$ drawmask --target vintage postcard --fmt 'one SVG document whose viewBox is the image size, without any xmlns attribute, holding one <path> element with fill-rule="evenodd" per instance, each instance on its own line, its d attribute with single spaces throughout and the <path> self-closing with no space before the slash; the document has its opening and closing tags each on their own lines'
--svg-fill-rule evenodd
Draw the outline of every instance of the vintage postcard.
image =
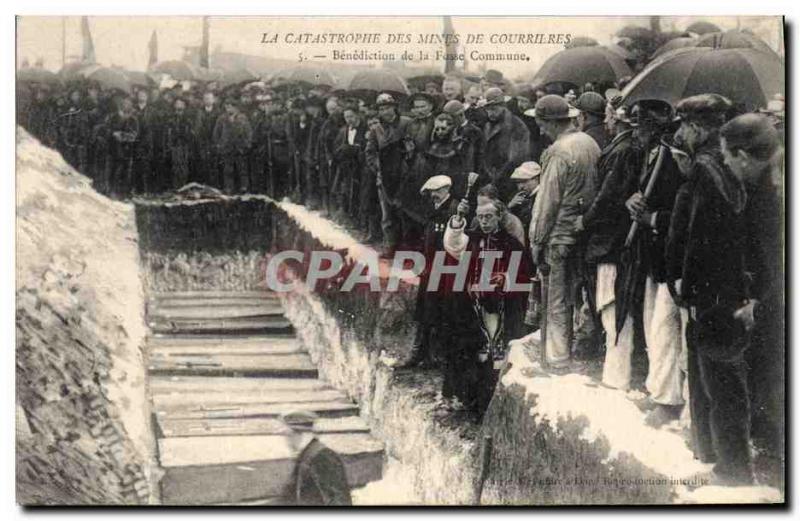
<svg viewBox="0 0 800 521">
<path fill-rule="evenodd" d="M 16 27 L 16 496 L 20 505 L 347 506 L 540 506 L 735 504 L 782 505 L 786 502 L 784 172 L 786 54 L 782 16 L 627 16 L 587 17 L 361 16 L 18 16 Z"/>
</svg>

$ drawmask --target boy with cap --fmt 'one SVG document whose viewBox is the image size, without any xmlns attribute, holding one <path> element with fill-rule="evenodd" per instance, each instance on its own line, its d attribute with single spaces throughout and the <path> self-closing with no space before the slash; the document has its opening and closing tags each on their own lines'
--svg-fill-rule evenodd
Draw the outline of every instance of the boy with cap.
<svg viewBox="0 0 800 521">
<path fill-rule="evenodd" d="M 297 455 L 297 461 L 293 477 L 284 495 L 284 499 L 287 504 L 297 506 L 350 506 L 352 502 L 344 464 L 337 454 L 317 439 L 314 434 L 314 423 L 318 417 L 314 412 L 299 410 L 283 414 L 280 418 L 289 431 L 287 440 L 292 452 Z"/>
<path fill-rule="evenodd" d="M 533 206 L 534 201 L 539 190 L 539 186 L 541 171 L 541 166 L 537 163 L 533 161 L 528 161 L 516 168 L 510 177 L 511 181 L 515 183 L 516 187 L 516 192 L 509 202 L 508 207 L 509 211 L 518 217 L 524 226 L 527 242 L 529 242 L 529 232 Z"/>
</svg>

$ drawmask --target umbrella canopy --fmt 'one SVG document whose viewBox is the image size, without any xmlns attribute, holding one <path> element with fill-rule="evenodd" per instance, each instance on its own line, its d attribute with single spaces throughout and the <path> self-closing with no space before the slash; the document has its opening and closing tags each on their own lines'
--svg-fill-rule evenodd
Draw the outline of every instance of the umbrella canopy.
<svg viewBox="0 0 800 521">
<path fill-rule="evenodd" d="M 676 49 L 696 46 L 698 39 L 694 37 L 677 37 L 666 42 L 653 53 L 651 59 L 665 54 Z"/>
<path fill-rule="evenodd" d="M 409 87 L 413 87 L 420 91 L 425 89 L 426 85 L 429 83 L 435 83 L 440 89 L 445 76 L 441 74 L 424 74 L 420 75 L 411 77 L 406 80 Z"/>
<path fill-rule="evenodd" d="M 774 53 L 768 44 L 753 34 L 737 30 L 730 30 L 730 31 L 714 33 L 708 33 L 696 40 L 696 47 L 707 47 L 727 49 L 740 48 L 753 48 L 770 53 Z"/>
<path fill-rule="evenodd" d="M 279 71 L 270 78 L 274 80 L 281 79 L 289 81 L 303 82 L 315 86 L 323 85 L 330 86 L 336 85 L 336 80 L 329 72 L 319 67 L 313 66 L 299 66 Z"/>
<path fill-rule="evenodd" d="M 583 36 L 578 36 L 571 39 L 569 43 L 565 44 L 565 48 L 568 49 L 578 47 L 586 47 L 595 46 L 599 45 L 598 41 L 592 38 Z"/>
<path fill-rule="evenodd" d="M 350 90 L 366 90 L 378 92 L 391 92 L 405 95 L 409 94 L 409 90 L 404 80 L 395 73 L 388 70 L 380 69 L 371 69 L 358 72 L 351 80 L 349 87 Z"/>
<path fill-rule="evenodd" d="M 93 67 L 97 68 L 101 66 L 92 63 L 80 62 L 73 62 L 64 65 L 57 74 L 65 81 L 77 79 L 85 77 L 82 73 L 83 70 Z"/>
<path fill-rule="evenodd" d="M 103 67 L 96 68 L 92 67 L 91 70 L 87 69 L 85 76 L 87 79 L 95 81 L 101 85 L 106 90 L 118 89 L 124 92 L 130 92 L 132 85 L 131 81 L 123 70 L 119 69 Z"/>
<path fill-rule="evenodd" d="M 223 71 L 222 78 L 218 80 L 223 88 L 234 85 L 255 81 L 260 78 L 252 72 L 245 68 L 239 68 L 230 70 Z"/>
<path fill-rule="evenodd" d="M 39 67 L 35 67 L 31 68 L 24 68 L 17 71 L 17 82 L 39 83 L 51 85 L 56 85 L 60 83 L 60 78 L 55 73 Z"/>
<path fill-rule="evenodd" d="M 195 69 L 195 73 L 197 81 L 209 82 L 216 81 L 220 81 L 224 75 L 223 71 L 219 69 L 199 67 Z"/>
<path fill-rule="evenodd" d="M 148 88 L 155 86 L 155 82 L 149 75 L 142 71 L 130 71 L 126 70 L 125 73 L 132 85 L 137 86 Z"/>
<path fill-rule="evenodd" d="M 632 74 L 631 70 L 621 56 L 603 47 L 594 46 L 592 47 L 580 47 L 562 50 L 549 58 L 534 76 L 532 82 L 534 84 L 545 84 L 555 82 L 569 83 L 581 86 L 588 82 L 597 83 L 612 83 L 621 78 Z"/>
<path fill-rule="evenodd" d="M 694 33 L 700 35 L 704 35 L 710 33 L 721 32 L 720 28 L 714 24 L 706 21 L 699 21 L 690 25 L 686 30 L 687 32 Z"/>
<path fill-rule="evenodd" d="M 176 60 L 171 60 L 158 63 L 152 68 L 150 72 L 157 72 L 167 74 L 177 81 L 194 80 L 196 79 L 196 71 L 194 67 L 187 62 Z"/>
<path fill-rule="evenodd" d="M 642 99 L 657 99 L 665 101 L 673 105 L 683 98 L 704 93 L 716 93 L 724 96 L 748 111 L 763 107 L 776 93 L 785 94 L 785 72 L 783 63 L 776 55 L 753 49 L 714 49 L 703 47 L 679 49 L 663 55 L 634 78 L 622 92 L 624 103 L 630 105 Z"/>
<path fill-rule="evenodd" d="M 643 27 L 630 25 L 632 26 L 626 26 L 619 30 L 615 35 L 621 38 L 628 38 L 632 40 L 637 39 L 649 39 L 654 37 L 655 33 L 651 29 Z"/>
<path fill-rule="evenodd" d="M 605 46 L 605 48 L 621 57 L 625 60 L 631 60 L 635 59 L 635 54 L 618 44 L 612 44 Z"/>
</svg>

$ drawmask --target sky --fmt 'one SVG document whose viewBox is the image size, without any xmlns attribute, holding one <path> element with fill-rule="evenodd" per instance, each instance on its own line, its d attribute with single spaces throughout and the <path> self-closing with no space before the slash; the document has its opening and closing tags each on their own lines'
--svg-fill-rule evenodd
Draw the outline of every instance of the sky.
<svg viewBox="0 0 800 521">
<path fill-rule="evenodd" d="M 339 50 L 348 51 L 359 50 L 393 52 L 398 56 L 405 50 L 413 51 L 442 49 L 442 45 L 311 45 L 267 44 L 261 43 L 263 33 L 278 33 L 282 40 L 287 33 L 314 32 L 354 32 L 381 33 L 384 39 L 389 34 L 412 33 L 416 39 L 419 34 L 442 33 L 442 17 L 210 17 L 210 49 L 286 59 L 298 59 L 299 52 L 312 56 Z M 136 16 L 132 17 L 90 17 L 89 21 L 98 63 L 105 65 L 116 65 L 135 70 L 145 70 L 148 58 L 147 45 L 153 31 L 158 32 L 159 60 L 180 59 L 185 45 L 199 45 L 201 38 L 202 18 L 194 16 Z M 603 44 L 611 43 L 617 30 L 626 25 L 648 26 L 647 17 L 453 17 L 454 31 L 462 35 L 483 33 L 487 40 L 492 34 L 543 33 L 568 33 L 574 36 L 588 36 Z M 62 66 L 62 41 L 66 51 L 67 62 L 79 58 L 81 51 L 80 17 L 26 17 L 17 18 L 17 68 L 27 59 L 31 65 L 41 58 L 45 68 L 56 71 Z M 525 45 L 494 45 L 487 43 L 480 45 L 465 45 L 467 51 L 476 50 L 481 53 L 524 52 L 530 57 L 529 61 L 486 62 L 488 67 L 500 69 L 508 77 L 520 77 L 530 75 L 551 55 L 564 47 L 559 44 Z M 777 51 L 781 19 L 772 17 L 705 17 L 723 29 L 750 28 Z M 662 17 L 662 30 L 682 30 L 699 17 Z"/>
</svg>

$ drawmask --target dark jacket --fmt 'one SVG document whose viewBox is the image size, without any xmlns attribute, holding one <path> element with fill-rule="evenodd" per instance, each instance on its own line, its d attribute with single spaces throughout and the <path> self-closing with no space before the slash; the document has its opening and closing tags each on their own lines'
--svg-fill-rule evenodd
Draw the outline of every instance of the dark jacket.
<svg viewBox="0 0 800 521">
<path fill-rule="evenodd" d="M 631 224 L 630 216 L 624 202 L 637 190 L 639 169 L 638 152 L 631 130 L 620 133 L 602 152 L 597 171 L 600 189 L 583 217 L 583 225 L 587 238 L 586 259 L 589 264 L 608 262 L 616 262 Z"/>
<path fill-rule="evenodd" d="M 381 123 L 382 132 L 370 131 L 368 135 L 365 156 L 367 166 L 374 172 L 380 172 L 384 188 L 389 197 L 395 198 L 406 176 L 408 169 L 408 155 L 406 151 L 405 141 L 408 137 L 407 129 L 411 119 L 400 115 L 392 124 Z"/>
<path fill-rule="evenodd" d="M 502 197 L 508 196 L 514 189 L 508 178 L 514 169 L 529 158 L 529 131 L 523 122 L 506 109 L 503 117 L 497 122 L 487 121 L 484 127 L 486 145 L 485 164 L 489 175 L 500 191 Z"/>
<path fill-rule="evenodd" d="M 293 488 L 289 493 L 290 499 L 288 503 L 299 506 L 350 506 L 352 502 L 344 464 L 336 453 L 315 438 L 306 446 L 298 457 L 296 469 L 292 482 Z"/>
<path fill-rule="evenodd" d="M 744 187 L 723 163 L 716 136 L 711 136 L 708 143 L 695 154 L 687 182 L 682 185 L 676 197 L 667 239 L 666 256 L 668 282 L 682 280 L 680 291 L 674 292 L 680 305 L 698 306 L 701 310 L 720 302 L 739 303 L 746 295 L 744 274 L 741 217 L 746 197 Z"/>
<path fill-rule="evenodd" d="M 597 143 L 602 151 L 609 143 L 609 138 L 608 133 L 603 122 L 598 122 L 587 126 L 582 131 L 591 136 Z"/>
</svg>

